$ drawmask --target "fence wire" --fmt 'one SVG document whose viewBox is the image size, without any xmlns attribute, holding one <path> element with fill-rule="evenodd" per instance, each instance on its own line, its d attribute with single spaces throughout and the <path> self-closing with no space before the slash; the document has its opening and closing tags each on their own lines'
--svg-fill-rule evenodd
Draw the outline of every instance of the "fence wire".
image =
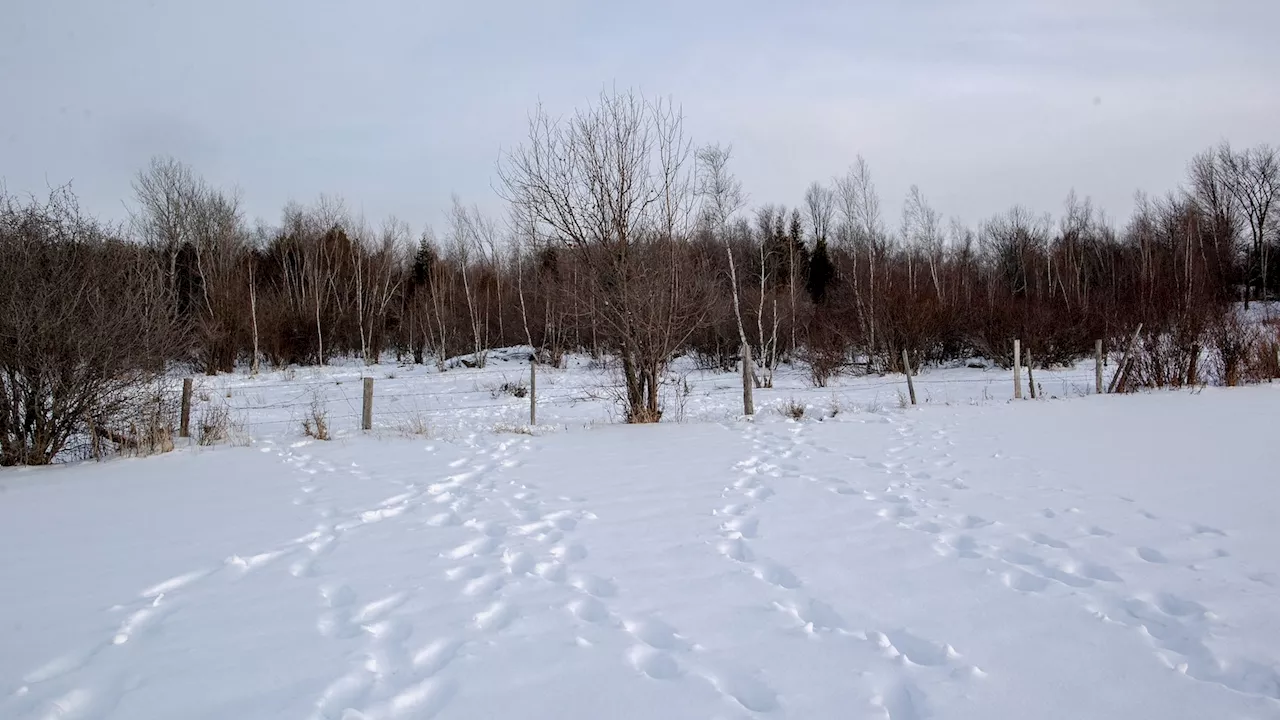
<svg viewBox="0 0 1280 720">
<path fill-rule="evenodd" d="M 453 426 L 478 426 L 527 418 L 530 399 L 521 393 L 528 392 L 528 365 L 506 367 L 457 369 L 443 373 L 389 372 L 374 379 L 372 427 L 383 428 L 430 418 L 433 424 L 451 416 Z M 352 371 L 325 378 L 311 377 L 261 381 L 240 378 L 220 387 L 197 381 L 202 402 L 223 402 L 242 427 L 257 432 L 284 432 L 292 425 L 301 434 L 303 423 L 320 413 L 334 429 L 359 429 L 362 425 L 363 388 L 351 392 L 369 375 Z M 598 368 L 561 369 L 538 366 L 537 408 L 566 409 L 598 403 L 602 412 L 612 412 L 625 393 L 625 384 L 607 379 L 609 371 Z M 671 374 L 661 382 L 666 392 L 685 395 L 678 403 L 731 399 L 729 409 L 743 389 L 737 380 L 715 370 L 699 369 Z M 788 387 L 756 388 L 772 395 L 829 393 L 854 396 L 888 390 L 907 391 L 906 375 L 858 376 L 849 382 L 828 387 Z M 993 388 L 1007 384 L 1010 397 L 1013 389 L 1012 370 L 988 370 L 978 377 L 945 377 L 946 369 L 925 371 L 911 377 L 918 391 L 944 393 L 952 386 L 970 387 L 980 385 Z M 1092 387 L 1092 369 L 1064 374 L 1046 368 L 1034 370 L 1038 384 L 1061 383 L 1065 392 L 1087 393 Z M 597 381 L 563 386 L 566 379 L 584 373 L 597 373 Z M 286 387 L 286 396 L 264 401 L 262 395 L 280 392 Z M 557 423 L 566 420 L 554 412 L 543 420 Z M 431 388 L 431 383 L 442 383 L 444 387 Z"/>
</svg>

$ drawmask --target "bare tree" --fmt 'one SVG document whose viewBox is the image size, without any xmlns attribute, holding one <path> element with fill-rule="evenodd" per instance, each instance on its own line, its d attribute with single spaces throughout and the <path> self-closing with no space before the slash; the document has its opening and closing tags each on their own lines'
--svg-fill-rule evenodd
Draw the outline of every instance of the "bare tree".
<svg viewBox="0 0 1280 720">
<path fill-rule="evenodd" d="M 603 93 L 596 107 L 580 111 L 568 120 L 553 119 L 540 107 L 531 118 L 527 142 L 505 156 L 499 168 L 503 195 L 534 218 L 548 236 L 577 251 L 588 270 L 585 279 L 594 313 L 608 330 L 608 341 L 620 357 L 625 383 L 628 422 L 655 422 L 661 418 L 658 382 L 673 352 L 682 346 L 708 312 L 706 277 L 700 275 L 685 241 L 691 202 L 689 144 L 683 137 L 683 116 L 668 103 L 629 93 Z"/>
<path fill-rule="evenodd" d="M 252 338 L 251 363 L 250 369 L 251 375 L 257 375 L 260 370 L 260 361 L 261 355 L 259 345 L 259 332 L 257 306 L 257 293 L 255 271 L 257 261 L 251 254 L 248 258 L 248 284 L 250 303 Z"/>
<path fill-rule="evenodd" d="M 1237 208 L 1244 217 L 1250 233 L 1251 247 L 1248 260 L 1251 267 L 1257 267 L 1257 272 L 1251 272 L 1251 279 L 1257 279 L 1259 299 L 1265 299 L 1268 288 L 1269 244 L 1268 235 L 1273 210 L 1280 196 L 1280 160 L 1274 148 L 1266 144 L 1236 152 L 1225 142 L 1218 148 L 1218 160 L 1222 167 L 1223 180 Z"/>
<path fill-rule="evenodd" d="M 917 186 L 911 185 L 903 210 L 903 221 L 902 234 L 908 249 L 908 265 L 909 289 L 915 293 L 915 257 L 922 257 L 928 266 L 932 285 L 939 302 L 943 300 L 940 274 L 944 251 L 944 237 L 942 226 L 941 215 L 929 205 Z"/>
<path fill-rule="evenodd" d="M 723 243 L 727 257 L 730 280 L 730 291 L 736 323 L 742 349 L 743 363 L 748 363 L 750 343 L 745 332 L 741 303 L 741 295 L 734 257 L 727 230 L 730 218 L 744 206 L 746 201 L 739 182 L 727 168 L 732 155 L 732 149 L 715 144 L 701 147 L 697 153 L 698 166 L 696 191 L 702 202 L 702 220 L 713 237 Z M 752 368 L 753 379 L 756 385 L 761 385 L 759 379 Z M 761 302 L 765 289 L 761 286 Z"/>
<path fill-rule="evenodd" d="M 815 181 L 808 186 L 805 193 L 805 203 L 807 218 L 815 241 L 829 241 L 834 217 L 836 193 L 831 188 Z"/>
<path fill-rule="evenodd" d="M 485 330 L 486 323 L 479 306 L 480 300 L 472 279 L 475 257 L 482 252 L 486 244 L 492 242 L 491 236 L 495 231 L 491 222 L 482 215 L 477 207 L 467 208 L 455 194 L 450 217 L 450 249 L 460 266 L 460 273 L 469 318 L 473 349 L 473 360 L 477 367 L 484 367 L 488 348 Z"/>
<path fill-rule="evenodd" d="M 171 311 L 178 313 L 178 255 L 184 245 L 192 242 L 191 206 L 204 190 L 203 184 L 186 165 L 170 157 L 157 156 L 152 159 L 146 168 L 138 172 L 133 181 L 133 188 L 138 208 L 131 213 L 132 225 L 139 238 L 156 249 L 165 259 L 165 275 L 166 287 L 172 300 Z"/>
<path fill-rule="evenodd" d="M 391 217 L 384 224 L 377 242 L 362 228 L 349 248 L 354 268 L 353 278 L 355 286 L 357 323 L 362 358 L 366 365 L 376 364 L 382 348 L 381 335 L 388 307 L 396 296 L 404 277 L 402 267 L 410 236 L 409 225 Z"/>
<path fill-rule="evenodd" d="M 835 178 L 836 193 L 839 200 L 838 207 L 841 217 L 841 243 L 852 265 L 845 274 L 849 278 L 860 329 L 866 344 L 867 356 L 867 371 L 871 372 L 877 337 L 877 284 L 886 248 L 885 233 L 880 213 L 880 201 L 866 160 L 860 154 L 844 176 Z"/>
<path fill-rule="evenodd" d="M 132 225 L 141 238 L 166 260 L 166 282 L 172 314 L 193 328 L 194 363 L 210 373 L 232 370 L 244 330 L 243 276 L 248 234 L 244 226 L 238 193 L 225 193 L 209 186 L 187 166 L 171 158 L 155 158 L 133 181 L 137 206 L 132 213 Z"/>
</svg>

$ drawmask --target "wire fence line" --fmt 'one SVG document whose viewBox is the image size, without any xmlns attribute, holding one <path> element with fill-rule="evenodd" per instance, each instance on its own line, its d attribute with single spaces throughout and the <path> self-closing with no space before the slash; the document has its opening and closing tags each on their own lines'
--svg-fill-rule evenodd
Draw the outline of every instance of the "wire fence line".
<svg viewBox="0 0 1280 720">
<path fill-rule="evenodd" d="M 320 416 L 333 427 L 373 429 L 453 415 L 455 424 L 514 423 L 528 417 L 531 401 L 539 408 L 567 408 L 595 404 L 610 413 L 626 400 L 626 387 L 614 369 L 596 365 L 567 368 L 538 367 L 538 394 L 530 399 L 529 365 L 522 363 L 513 366 L 418 372 L 417 365 L 402 374 L 384 368 L 335 368 L 329 377 L 298 377 L 292 373 L 261 378 L 233 377 L 223 385 L 215 378 L 198 381 L 200 402 L 225 406 L 241 427 L 266 432 L 303 424 Z M 691 406 L 696 414 L 732 412 L 743 389 L 737 377 L 716 369 L 700 368 L 671 372 L 661 380 L 664 395 L 684 413 Z M 905 374 L 870 375 L 845 375 L 843 380 L 831 386 L 798 387 L 790 385 L 756 388 L 782 402 L 824 394 L 849 396 L 893 390 L 905 396 L 909 380 Z M 951 377 L 949 373 L 960 368 L 936 368 L 914 373 L 909 381 L 929 396 L 942 392 L 947 403 L 957 399 L 948 387 L 1006 387 L 1013 396 L 1013 368 L 983 369 L 978 377 Z M 1092 384 L 1093 367 L 1059 371 L 1047 368 L 1034 369 L 1037 386 L 1049 381 L 1062 384 L 1064 394 L 1087 394 Z M 363 387 L 352 393 L 351 384 L 373 380 L 373 395 L 366 400 Z M 557 424 L 567 418 L 554 412 L 547 419 Z M 285 396 L 265 400 L 264 395 L 285 392 Z M 795 373 L 780 376 L 795 383 Z M 984 389 L 981 398 L 996 399 Z M 727 406 L 717 401 L 733 397 Z M 575 422 L 581 415 L 569 415 Z"/>
</svg>

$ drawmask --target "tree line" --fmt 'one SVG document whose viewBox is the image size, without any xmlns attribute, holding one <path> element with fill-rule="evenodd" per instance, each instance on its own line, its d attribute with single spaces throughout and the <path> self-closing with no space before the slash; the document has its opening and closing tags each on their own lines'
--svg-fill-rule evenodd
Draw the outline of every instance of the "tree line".
<svg viewBox="0 0 1280 720">
<path fill-rule="evenodd" d="M 1148 351 L 1143 382 L 1162 385 L 1201 382 L 1206 376 L 1196 359 L 1214 349 L 1221 381 L 1235 384 L 1256 350 L 1232 304 L 1276 297 L 1280 282 L 1275 249 L 1280 242 L 1280 158 L 1267 144 L 1240 150 L 1225 143 L 1192 157 L 1180 189 L 1157 197 L 1140 195 L 1133 215 L 1116 227 L 1088 199 L 1069 194 L 1056 218 L 1017 206 L 973 226 L 943 218 L 917 186 L 910 189 L 900 219 L 885 217 L 869 165 L 859 156 L 843 174 L 810 184 L 799 207 L 750 203 L 732 168 L 732 148 L 714 144 L 695 147 L 685 134 L 682 114 L 668 102 L 619 92 L 564 119 L 536 109 L 524 141 L 500 160 L 496 185 L 509 210 L 494 217 L 456 197 L 441 229 L 417 232 L 395 218 L 370 223 L 331 197 L 285 207 L 278 225 L 249 224 L 237 194 L 212 186 L 175 158 L 157 158 L 136 174 L 129 222 L 108 225 L 84 214 L 66 187 L 41 200 L 0 193 L 0 462 L 37 462 L 83 429 L 87 417 L 107 418 L 136 381 L 181 363 L 205 373 L 325 362 L 340 356 L 425 363 L 461 355 L 482 366 L 488 348 L 529 344 L 540 361 L 557 365 L 570 350 L 615 358 L 623 374 L 627 420 L 643 423 L 661 418 L 660 377 L 674 354 L 694 353 L 705 366 L 731 369 L 748 345 L 759 385 L 769 385 L 779 363 L 802 363 L 819 385 L 838 372 L 899 371 L 904 349 L 916 366 L 980 355 L 1008 365 L 1011 338 L 1020 338 L 1037 364 L 1066 363 L 1091 354 L 1095 337 L 1119 345 L 1141 327 L 1139 340 Z"/>
</svg>

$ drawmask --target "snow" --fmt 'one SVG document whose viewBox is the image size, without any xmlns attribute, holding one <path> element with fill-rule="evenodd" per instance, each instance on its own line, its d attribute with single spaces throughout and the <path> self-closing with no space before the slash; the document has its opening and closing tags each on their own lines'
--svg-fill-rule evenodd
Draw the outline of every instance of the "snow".
<svg viewBox="0 0 1280 720">
<path fill-rule="evenodd" d="M 608 377 L 581 361 L 539 374 L 540 426 L 527 430 L 527 402 L 490 389 L 525 376 L 526 365 L 496 361 L 484 370 L 344 367 L 204 381 L 207 396 L 230 402 L 253 440 L 251 446 L 191 447 L 159 457 L 0 472 L 0 718 L 844 718 L 1280 718 L 1280 579 L 1276 426 L 1280 411 L 1280 386 L 1091 397 L 1092 366 L 1036 374 L 1050 400 L 1011 402 L 1008 373 L 959 368 L 929 372 L 916 379 L 921 407 L 898 407 L 902 377 L 843 378 L 831 388 L 809 389 L 799 371 L 782 372 L 776 389 L 756 392 L 761 411 L 752 423 L 736 416 L 734 377 L 686 368 L 685 422 L 638 427 L 609 424 Z M 339 439 L 324 443 L 301 437 L 296 418 L 318 390 L 330 407 Z M 364 373 L 377 377 L 376 432 L 357 432 L 343 393 L 357 401 Z M 426 437 L 407 432 L 395 414 L 414 401 L 432 425 Z M 810 407 L 799 423 L 767 408 L 794 400 Z"/>
</svg>

